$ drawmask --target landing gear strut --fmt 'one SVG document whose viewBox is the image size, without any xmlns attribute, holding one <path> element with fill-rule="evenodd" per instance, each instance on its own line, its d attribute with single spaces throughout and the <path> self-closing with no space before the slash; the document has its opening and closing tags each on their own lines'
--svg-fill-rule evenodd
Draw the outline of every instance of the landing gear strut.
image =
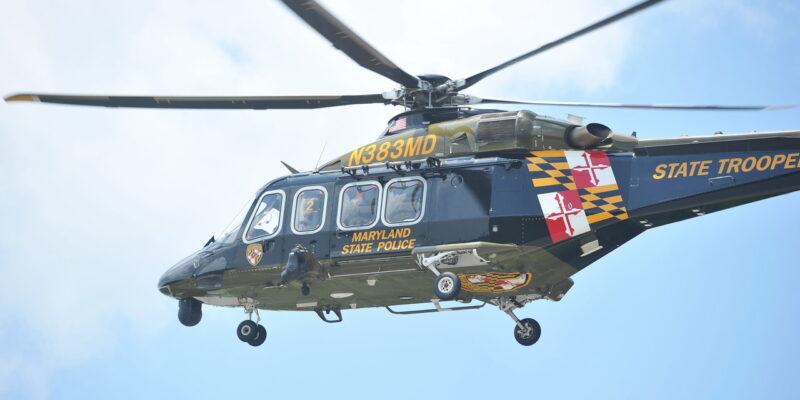
<svg viewBox="0 0 800 400">
<path fill-rule="evenodd" d="M 248 304 L 245 304 L 245 312 L 249 313 L 250 318 L 241 322 L 237 328 L 237 336 L 241 341 L 249 344 L 255 347 L 259 346 L 264 343 L 267 337 L 267 332 L 265 327 L 259 324 L 260 320 L 260 316 L 257 309 L 254 304 Z M 257 319 L 256 321 L 251 320 L 253 312 L 255 312 Z"/>
<path fill-rule="evenodd" d="M 514 310 L 523 306 L 533 300 L 526 297 L 518 296 L 502 296 L 490 301 L 511 317 L 515 322 L 514 336 L 518 343 L 524 346 L 530 346 L 536 343 L 539 339 L 541 335 L 541 328 L 538 322 L 531 318 L 526 318 L 521 320 L 515 315 Z"/>
<path fill-rule="evenodd" d="M 439 299 L 444 301 L 456 299 L 460 292 L 461 284 L 459 277 L 454 272 L 440 272 L 436 266 L 444 264 L 453 266 L 458 263 L 460 251 L 436 253 L 430 257 L 426 257 L 422 254 L 417 255 L 417 262 L 420 267 L 428 269 L 436 275 L 433 287 L 434 293 Z"/>
</svg>

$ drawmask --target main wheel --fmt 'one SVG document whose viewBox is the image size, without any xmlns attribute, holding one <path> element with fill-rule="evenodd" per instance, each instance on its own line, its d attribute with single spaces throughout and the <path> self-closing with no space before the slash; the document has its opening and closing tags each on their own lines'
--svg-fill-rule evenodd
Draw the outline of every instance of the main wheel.
<svg viewBox="0 0 800 400">
<path fill-rule="evenodd" d="M 237 331 L 237 335 L 240 340 L 244 342 L 249 342 L 256 338 L 258 334 L 258 325 L 253 321 L 249 320 L 245 320 L 238 325 Z"/>
<path fill-rule="evenodd" d="M 267 337 L 267 332 L 264 326 L 263 326 L 259 324 L 256 331 L 257 334 L 256 337 L 248 342 L 247 343 L 255 347 L 259 346 L 264 343 Z"/>
<path fill-rule="evenodd" d="M 523 327 L 515 324 L 514 336 L 518 343 L 525 346 L 529 346 L 535 344 L 539 340 L 541 333 L 541 328 L 538 322 L 531 318 L 526 318 L 519 321 L 519 322 Z"/>
<path fill-rule="evenodd" d="M 434 284 L 434 294 L 442 300 L 452 300 L 456 298 L 460 291 L 460 287 L 461 285 L 460 280 L 457 275 L 451 272 L 445 272 L 436 277 Z"/>
<path fill-rule="evenodd" d="M 185 299 L 180 299 L 179 302 L 178 318 L 182 325 L 189 327 L 197 325 L 200 321 L 202 317 L 202 303 L 194 298 L 187 298 Z"/>
</svg>

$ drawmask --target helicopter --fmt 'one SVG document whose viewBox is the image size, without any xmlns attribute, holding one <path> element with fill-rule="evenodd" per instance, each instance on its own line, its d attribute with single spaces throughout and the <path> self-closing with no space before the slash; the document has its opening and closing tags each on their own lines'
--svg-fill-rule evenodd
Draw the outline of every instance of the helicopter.
<svg viewBox="0 0 800 400">
<path fill-rule="evenodd" d="M 314 1 L 284 1 L 288 7 L 338 48 L 363 66 L 400 84 L 400 88 L 378 94 L 338 96 L 203 97 L 73 96 L 23 93 L 5 99 L 113 107 L 259 109 L 299 109 L 375 103 L 403 106 L 407 111 L 392 118 L 379 139 L 304 173 L 289 167 L 291 174 L 264 184 L 226 231 L 166 272 L 159 281 L 159 291 L 179 300 L 179 321 L 190 327 L 201 321 L 203 304 L 244 308 L 252 316 L 236 327 L 239 339 L 255 347 L 264 343 L 267 331 L 260 323 L 259 309 L 313 311 L 326 322 L 342 322 L 342 310 L 381 306 L 397 314 L 476 309 L 491 303 L 514 319 L 514 336 L 521 345 L 536 344 L 542 331 L 535 319 L 518 319 L 514 311 L 539 298 L 559 301 L 573 285 L 571 276 L 632 238 L 650 228 L 796 190 L 800 148 L 799 131 L 644 140 L 616 133 L 602 124 L 553 119 L 527 111 L 479 110 L 468 107 L 480 104 L 549 104 L 630 108 L 756 110 L 770 107 L 679 106 L 541 102 L 482 98 L 460 93 L 484 78 L 511 65 L 645 9 L 661 1 L 643 2 L 558 40 L 466 79 L 454 80 L 441 75 L 410 75 L 399 68 Z M 431 309 L 399 312 L 391 306 L 430 303 Z M 484 303 L 443 308 L 440 303 L 447 300 Z"/>
</svg>

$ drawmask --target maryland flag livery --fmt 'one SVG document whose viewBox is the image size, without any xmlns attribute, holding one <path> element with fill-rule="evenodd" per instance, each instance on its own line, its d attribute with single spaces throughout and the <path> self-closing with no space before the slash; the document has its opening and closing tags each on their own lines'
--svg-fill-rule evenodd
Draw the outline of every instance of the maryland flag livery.
<svg viewBox="0 0 800 400">
<path fill-rule="evenodd" d="M 532 157 L 528 157 L 528 168 L 532 175 L 532 183 L 534 187 L 546 191 L 537 195 L 552 242 L 558 242 L 590 231 L 592 226 L 601 222 L 628 219 L 627 211 L 607 155 L 602 151 L 589 151 L 551 150 L 532 152 Z"/>
<path fill-rule="evenodd" d="M 499 273 L 491 272 L 480 274 L 459 274 L 462 289 L 471 292 L 480 292 L 503 293 L 519 289 L 528 285 L 532 279 L 532 273 Z"/>
</svg>

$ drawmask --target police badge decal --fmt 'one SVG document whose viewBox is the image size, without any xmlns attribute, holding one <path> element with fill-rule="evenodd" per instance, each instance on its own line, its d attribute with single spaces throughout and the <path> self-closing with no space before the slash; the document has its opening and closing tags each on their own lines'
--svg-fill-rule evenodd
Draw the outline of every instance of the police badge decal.
<svg viewBox="0 0 800 400">
<path fill-rule="evenodd" d="M 251 244 L 247 246 L 246 251 L 246 258 L 249 264 L 253 266 L 258 265 L 262 258 L 263 254 L 263 249 L 261 244 L 255 243 L 256 244 Z"/>
</svg>

